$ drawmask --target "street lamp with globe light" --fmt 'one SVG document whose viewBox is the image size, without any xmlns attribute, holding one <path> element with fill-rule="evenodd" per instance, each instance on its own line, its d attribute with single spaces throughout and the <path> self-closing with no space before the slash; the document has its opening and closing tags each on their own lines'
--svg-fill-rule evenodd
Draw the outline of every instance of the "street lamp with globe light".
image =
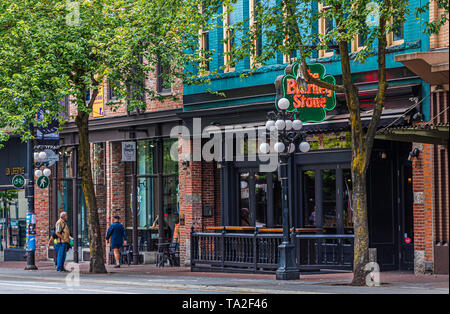
<svg viewBox="0 0 450 314">
<path fill-rule="evenodd" d="M 288 198 L 288 161 L 291 155 L 295 152 L 296 144 L 300 142 L 299 146 L 299 150 L 304 153 L 309 152 L 310 146 L 306 141 L 304 134 L 300 132 L 303 125 L 301 121 L 295 118 L 295 114 L 287 111 L 290 105 L 289 99 L 284 98 L 280 98 L 277 103 L 278 113 L 272 112 L 268 113 L 268 120 L 266 123 L 266 127 L 269 132 L 277 132 L 278 140 L 273 147 L 274 151 L 279 154 L 280 172 L 280 179 L 282 183 L 282 210 L 283 240 L 279 247 L 279 266 L 276 272 L 276 280 L 292 280 L 299 279 L 299 271 L 295 259 L 295 245 L 290 242 L 289 229 L 289 221 L 288 217 L 289 213 Z M 269 153 L 270 147 L 268 143 L 262 143 L 260 146 L 260 153 Z"/>
</svg>

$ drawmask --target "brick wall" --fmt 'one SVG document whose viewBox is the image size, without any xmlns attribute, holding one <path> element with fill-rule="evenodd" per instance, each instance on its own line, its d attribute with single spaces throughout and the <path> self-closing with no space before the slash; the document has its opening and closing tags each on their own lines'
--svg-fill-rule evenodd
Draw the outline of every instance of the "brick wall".
<svg viewBox="0 0 450 314">
<path fill-rule="evenodd" d="M 198 161 L 191 161 L 188 167 L 185 170 L 181 162 L 179 164 L 179 200 L 180 216 L 184 218 L 184 224 L 180 224 L 180 259 L 181 265 L 189 264 L 190 260 L 190 237 L 191 227 L 194 227 L 194 231 L 202 231 L 202 162 Z M 189 140 L 180 138 L 179 154 L 180 158 L 186 151 L 181 152 L 181 147 L 191 147 L 191 141 Z M 187 150 L 191 153 L 191 149 Z"/>
<path fill-rule="evenodd" d="M 183 103 L 182 99 L 183 95 L 183 86 L 181 80 L 175 80 L 173 85 L 171 91 L 163 94 L 166 98 L 162 101 L 154 100 L 151 99 L 149 94 L 146 95 L 146 102 L 147 106 L 145 111 L 148 112 L 181 108 L 183 107 Z M 124 102 L 117 101 L 108 103 L 107 89 L 108 85 L 107 81 L 103 82 L 104 113 L 104 117 L 111 117 L 127 115 L 127 108 Z M 151 73 L 145 82 L 146 86 L 149 90 L 157 91 L 157 77 L 156 73 Z M 77 113 L 77 107 L 75 103 L 71 102 L 69 104 L 69 116 L 71 116 L 71 120 Z M 98 118 L 93 118 L 92 113 L 89 119 L 100 119 Z"/>
<path fill-rule="evenodd" d="M 36 246 L 35 259 L 38 261 L 47 259 L 47 248 L 46 246 L 49 239 L 49 234 L 51 221 L 50 212 L 51 204 L 49 194 L 50 187 L 45 189 L 41 189 L 35 186 L 35 203 L 36 225 Z M 34 179 L 37 180 L 37 178 Z"/>
<path fill-rule="evenodd" d="M 119 215 L 122 219 L 122 223 L 125 227 L 127 224 L 126 209 L 126 205 L 125 201 L 126 197 L 125 190 L 125 167 L 124 162 L 121 161 L 121 142 L 107 142 L 106 145 L 106 157 L 105 155 L 106 173 L 106 216 L 104 220 L 107 229 L 112 224 L 114 215 Z M 106 253 L 108 257 L 109 247 L 107 247 Z"/>
<path fill-rule="evenodd" d="M 433 160 L 432 151 L 432 145 L 428 144 L 420 144 L 414 143 L 412 147 L 417 147 L 421 152 L 419 156 L 413 160 L 413 183 L 414 203 L 413 207 L 414 215 L 414 239 L 416 255 L 420 253 L 424 255 L 416 258 L 422 259 L 417 262 L 420 269 L 424 268 L 424 262 L 431 262 L 433 258 L 433 210 L 434 206 L 433 189 L 433 169 L 432 164 Z"/>
<path fill-rule="evenodd" d="M 430 49 L 448 48 L 449 46 L 449 25 L 448 20 L 441 28 L 440 33 L 435 35 L 431 35 L 430 38 Z M 443 13 L 443 9 L 438 9 L 437 6 L 436 1 L 430 1 L 429 10 L 429 20 L 432 21 L 437 20 L 442 13 Z"/>
</svg>

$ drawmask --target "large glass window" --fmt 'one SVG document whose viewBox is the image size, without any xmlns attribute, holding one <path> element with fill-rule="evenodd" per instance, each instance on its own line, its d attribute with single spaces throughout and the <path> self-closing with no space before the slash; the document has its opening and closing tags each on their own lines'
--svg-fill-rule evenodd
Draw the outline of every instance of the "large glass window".
<svg viewBox="0 0 450 314">
<path fill-rule="evenodd" d="M 170 240 L 179 217 L 178 198 L 178 159 L 176 145 L 176 139 L 163 139 L 161 145 L 155 140 L 150 139 L 138 141 L 137 146 L 138 156 L 137 160 L 138 176 L 138 189 L 137 193 L 138 213 L 138 227 L 142 229 L 157 231 L 157 226 L 161 220 L 158 214 L 159 210 L 157 200 L 159 199 L 157 193 L 162 190 L 162 205 L 164 214 L 163 219 L 165 223 L 165 238 Z M 160 191 L 158 188 L 158 169 L 162 169 L 162 185 Z M 158 165 L 160 159 L 163 165 Z"/>
<path fill-rule="evenodd" d="M 178 175 L 173 176 L 167 176 L 163 178 L 163 199 L 164 213 L 166 221 L 165 221 L 168 228 L 166 238 L 172 238 L 175 227 L 175 224 L 178 223 L 179 217 L 178 192 Z"/>
<path fill-rule="evenodd" d="M 302 193 L 301 206 L 303 221 L 301 221 L 304 227 L 312 227 L 323 228 L 325 232 L 332 233 L 338 233 L 351 232 L 353 227 L 352 194 L 352 190 L 351 173 L 350 169 L 343 169 L 338 167 L 334 169 L 323 169 L 319 168 L 307 169 L 301 171 L 301 189 Z"/>
<path fill-rule="evenodd" d="M 239 217 L 240 225 L 243 226 L 249 226 L 251 225 L 250 218 L 249 203 L 250 205 L 249 198 L 250 187 L 249 185 L 250 177 L 250 173 L 248 172 L 241 172 L 239 177 L 240 179 L 240 187 L 239 210 Z"/>
<path fill-rule="evenodd" d="M 138 227 L 151 227 L 156 217 L 155 214 L 154 193 L 155 189 L 155 185 L 154 178 L 150 177 L 143 177 L 138 179 L 138 190 L 137 194 L 138 212 L 137 214 L 138 218 Z"/>
<path fill-rule="evenodd" d="M 344 227 L 347 228 L 353 228 L 353 218 L 352 197 L 352 189 L 351 170 L 349 169 L 344 169 L 343 171 L 344 189 L 344 203 L 343 201 L 344 209 L 344 213 L 343 211 L 344 219 Z"/>
<path fill-rule="evenodd" d="M 138 227 L 151 227 L 156 217 L 155 212 L 155 201 L 154 197 L 155 189 L 155 178 L 146 176 L 155 174 L 155 153 L 156 149 L 154 140 L 142 140 L 137 142 L 137 172 L 139 177 L 137 181 L 137 206 L 138 210 L 137 214 L 138 218 Z"/>
<path fill-rule="evenodd" d="M 335 27 L 335 20 L 329 16 L 324 16 L 319 19 L 319 34 L 326 35 L 332 31 Z M 328 49 L 326 50 L 319 50 L 319 56 L 320 58 L 324 57 L 328 57 L 333 56 L 334 52 L 332 49 Z M 328 6 L 325 6 L 320 3 L 319 4 L 319 12 L 326 14 L 325 13 L 332 7 Z M 334 42 L 328 42 L 326 43 L 328 47 L 334 44 L 332 43 Z"/>
<path fill-rule="evenodd" d="M 5 190 L 0 192 L 0 250 L 4 250 L 8 248 L 24 248 L 26 244 L 26 228 L 27 200 L 25 196 L 25 190 Z"/>
<path fill-rule="evenodd" d="M 336 170 L 332 169 L 326 169 L 321 171 L 322 179 L 322 188 L 323 198 L 322 202 L 323 210 L 323 228 L 336 228 L 337 224 L 336 223 Z"/>
<path fill-rule="evenodd" d="M 303 223 L 305 227 L 316 227 L 316 216 L 315 208 L 316 210 L 315 199 L 315 171 L 308 171 L 303 171 L 302 173 L 303 191 L 302 196 L 303 194 Z"/>
<path fill-rule="evenodd" d="M 239 173 L 239 225 L 244 226 L 269 227 L 280 226 L 282 221 L 281 200 L 281 185 L 275 173 L 270 173 L 258 172 L 257 169 L 242 169 Z"/>
<path fill-rule="evenodd" d="M 178 172 L 178 150 L 177 145 L 178 141 L 175 139 L 165 139 L 163 142 L 163 174 L 169 175 L 170 174 L 177 174 Z M 174 147 L 173 151 L 172 147 Z M 172 155 L 171 153 L 172 150 Z"/>
<path fill-rule="evenodd" d="M 62 150 L 62 177 L 58 179 L 57 188 L 57 219 L 59 219 L 59 214 L 63 211 L 67 212 L 68 217 L 67 224 L 72 235 L 73 235 L 73 217 L 74 213 L 73 202 L 73 159 L 74 155 L 72 146 Z M 81 181 L 77 177 L 76 189 L 77 207 L 78 241 L 79 248 L 81 249 L 89 246 L 89 235 L 87 217 L 87 209 L 84 196 L 81 185 Z M 104 143 L 95 143 L 92 148 L 92 154 L 93 158 L 92 165 L 92 173 L 95 187 L 104 186 L 105 164 L 103 163 L 105 151 Z"/>
<path fill-rule="evenodd" d="M 255 227 L 265 227 L 267 224 L 267 190 L 268 186 L 267 181 L 267 173 L 255 173 L 255 201 L 256 199 L 255 206 Z"/>
<path fill-rule="evenodd" d="M 155 164 L 154 166 L 155 144 L 153 140 L 143 140 L 137 142 L 138 160 L 138 175 L 154 174 Z"/>
</svg>

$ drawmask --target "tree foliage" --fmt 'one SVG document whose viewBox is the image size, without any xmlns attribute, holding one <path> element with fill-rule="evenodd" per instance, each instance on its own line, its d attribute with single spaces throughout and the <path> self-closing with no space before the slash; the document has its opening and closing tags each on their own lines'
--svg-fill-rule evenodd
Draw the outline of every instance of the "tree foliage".
<svg viewBox="0 0 450 314">
<path fill-rule="evenodd" d="M 202 79 L 196 80 L 196 74 L 182 71 L 187 63 L 199 64 L 206 56 L 198 52 L 199 27 L 205 24 L 205 15 L 198 11 L 200 0 L 82 0 L 78 1 L 54 0 L 3 0 L 0 4 L 0 141 L 4 141 L 12 134 L 19 134 L 24 141 L 33 139 L 36 126 L 46 126 L 54 120 L 61 122 L 60 130 L 68 117 L 60 102 L 65 97 L 70 97 L 70 101 L 76 109 L 74 120 L 78 129 L 78 160 L 83 192 L 86 202 L 91 250 L 91 272 L 104 272 L 104 256 L 91 169 L 88 122 L 100 85 L 107 79 L 115 90 L 118 100 L 108 103 L 114 110 L 125 103 L 131 113 L 146 106 L 146 100 L 163 100 L 162 96 L 144 82 L 160 63 L 165 70 L 161 75 L 166 85 L 176 84 L 182 81 L 199 83 Z M 42 112 L 42 121 L 36 118 Z M 87 101 L 87 92 L 92 96 Z"/>
</svg>

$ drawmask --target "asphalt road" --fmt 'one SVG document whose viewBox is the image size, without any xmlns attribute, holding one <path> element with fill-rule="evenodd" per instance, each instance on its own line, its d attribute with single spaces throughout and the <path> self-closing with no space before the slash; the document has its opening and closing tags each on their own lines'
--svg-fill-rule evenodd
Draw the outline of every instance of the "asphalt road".
<svg viewBox="0 0 450 314">
<path fill-rule="evenodd" d="M 246 279 L 207 277 L 182 277 L 130 274 L 123 274 L 119 273 L 104 275 L 81 274 L 79 279 L 72 274 L 63 273 L 47 270 L 42 270 L 30 272 L 14 269 L 8 269 L 2 268 L 0 272 L 0 294 L 56 294 L 181 294 L 295 294 L 319 294 L 323 293 L 334 294 L 449 294 L 448 286 L 414 283 L 398 285 L 394 284 L 382 284 L 378 287 L 354 287 L 346 285 L 342 282 L 283 281 L 256 279 Z"/>
</svg>

